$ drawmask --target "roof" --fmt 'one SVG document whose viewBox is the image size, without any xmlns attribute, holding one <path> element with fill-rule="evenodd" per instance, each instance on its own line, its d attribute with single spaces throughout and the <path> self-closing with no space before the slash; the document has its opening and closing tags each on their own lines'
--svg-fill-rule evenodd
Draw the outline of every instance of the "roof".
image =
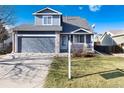
<svg viewBox="0 0 124 93">
<path fill-rule="evenodd" d="M 124 30 L 111 30 L 106 32 L 101 36 L 100 40 L 102 41 L 105 36 L 108 35 L 110 35 L 113 39 L 113 37 L 124 36 Z"/>
<path fill-rule="evenodd" d="M 48 14 L 51 15 L 49 14 L 56 15 L 62 15 L 62 13 L 51 8 L 47 7 L 45 8 L 40 10 L 32 14 L 35 15 L 43 15 L 46 14 L 44 15 Z"/>
<path fill-rule="evenodd" d="M 111 30 L 109 31 L 112 35 L 113 36 L 124 35 L 124 30 Z"/>
<path fill-rule="evenodd" d="M 14 31 L 62 31 L 62 33 L 67 33 L 80 31 L 84 31 L 89 33 L 90 31 L 92 34 L 92 29 L 89 25 L 87 21 L 87 20 L 81 18 L 77 16 L 63 16 L 62 19 L 62 26 L 59 26 L 55 25 L 49 26 L 37 25 L 25 24 L 18 26 L 14 28 Z M 60 13 L 60 12 L 48 7 L 45 8 L 40 10 L 32 14 L 35 15 L 62 15 L 62 13 Z"/>
<path fill-rule="evenodd" d="M 76 16 L 64 16 L 63 18 L 62 16 L 63 24 L 62 22 L 63 29 L 62 33 L 65 33 L 74 31 L 78 29 L 82 29 L 81 28 L 89 31 L 92 32 L 92 30 L 88 23 L 85 19 L 81 19 L 80 17 Z"/>
<path fill-rule="evenodd" d="M 47 26 L 37 25 L 27 24 L 24 24 L 17 26 L 12 30 L 17 31 L 62 31 L 62 27 L 60 26 Z"/>
<path fill-rule="evenodd" d="M 75 31 L 79 29 L 84 29 L 90 32 L 92 32 L 92 30 L 90 26 L 89 26 L 87 21 L 85 19 L 81 19 L 81 18 L 77 16 L 72 16 L 74 17 L 70 16 L 66 16 L 68 17 L 62 17 L 62 26 L 53 25 L 51 26 L 35 25 L 31 24 L 23 24 L 15 27 L 14 30 L 15 31 L 62 31 L 62 33 L 69 33 Z"/>
</svg>

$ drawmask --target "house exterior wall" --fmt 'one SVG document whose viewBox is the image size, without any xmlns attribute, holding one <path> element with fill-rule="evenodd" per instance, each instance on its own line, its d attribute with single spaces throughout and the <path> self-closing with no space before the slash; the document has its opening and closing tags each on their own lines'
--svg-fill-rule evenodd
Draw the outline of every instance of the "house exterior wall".
<svg viewBox="0 0 124 93">
<path fill-rule="evenodd" d="M 52 20 L 52 25 L 59 25 L 60 27 L 61 23 L 61 16 L 59 15 L 52 15 L 53 19 Z M 43 25 L 42 20 L 43 22 L 42 18 L 43 20 L 43 16 L 41 15 L 39 16 L 35 16 L 35 25 Z"/>
<path fill-rule="evenodd" d="M 107 35 L 106 33 L 105 37 L 101 40 L 101 45 L 104 46 L 112 46 L 114 44 L 113 40 L 110 35 Z"/>
</svg>

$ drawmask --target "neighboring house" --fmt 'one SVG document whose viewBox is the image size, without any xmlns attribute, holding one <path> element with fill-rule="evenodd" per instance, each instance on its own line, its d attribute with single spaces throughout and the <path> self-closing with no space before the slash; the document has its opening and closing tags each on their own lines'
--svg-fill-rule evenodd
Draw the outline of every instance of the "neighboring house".
<svg viewBox="0 0 124 93">
<path fill-rule="evenodd" d="M 86 20 L 81 18 L 77 16 L 63 16 L 60 12 L 53 9 L 47 7 L 34 13 L 33 12 L 35 22 L 33 23 L 35 24 L 23 24 L 14 28 L 13 31 L 13 52 L 32 52 L 39 53 L 37 52 L 44 53 L 54 53 L 67 52 L 68 50 L 68 40 L 70 39 L 72 43 L 80 44 L 84 44 L 93 51 L 94 51 L 94 47 L 93 34 L 92 28 L 91 28 Z"/>
<path fill-rule="evenodd" d="M 107 46 L 120 45 L 124 44 L 124 30 L 110 30 L 112 31 L 105 32 L 101 38 L 100 41 L 102 46 Z"/>
<path fill-rule="evenodd" d="M 113 30 L 111 31 L 105 32 L 101 38 L 100 43 L 101 41 L 101 46 L 109 46 L 109 47 L 112 53 L 113 52 L 117 52 L 115 53 L 124 52 L 124 30 Z"/>
</svg>

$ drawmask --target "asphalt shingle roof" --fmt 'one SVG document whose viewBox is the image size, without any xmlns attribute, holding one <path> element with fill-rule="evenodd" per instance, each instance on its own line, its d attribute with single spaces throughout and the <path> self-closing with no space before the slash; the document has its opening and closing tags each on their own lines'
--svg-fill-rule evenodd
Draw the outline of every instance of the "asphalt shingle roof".
<svg viewBox="0 0 124 93">
<path fill-rule="evenodd" d="M 68 33 L 76 30 L 82 28 L 92 32 L 92 30 L 88 23 L 85 19 L 81 19 L 80 17 L 76 16 L 69 16 L 65 17 L 62 17 L 62 26 L 52 25 L 54 26 L 49 26 L 35 25 L 31 24 L 33 25 L 29 24 L 25 24 L 18 26 L 14 28 L 14 31 L 62 31 L 62 33 Z"/>
<path fill-rule="evenodd" d="M 85 19 L 81 19 L 80 17 L 76 16 L 66 16 L 68 17 L 63 17 L 63 33 L 68 32 L 69 32 L 82 28 L 87 30 L 92 31 L 91 28 L 88 23 Z"/>
<path fill-rule="evenodd" d="M 113 36 L 115 36 L 124 34 L 124 30 L 110 30 L 109 32 L 113 34 Z"/>
<path fill-rule="evenodd" d="M 14 28 L 14 31 L 62 31 L 62 26 L 48 26 L 36 25 L 28 24 L 24 24 L 19 26 L 18 26 Z"/>
</svg>

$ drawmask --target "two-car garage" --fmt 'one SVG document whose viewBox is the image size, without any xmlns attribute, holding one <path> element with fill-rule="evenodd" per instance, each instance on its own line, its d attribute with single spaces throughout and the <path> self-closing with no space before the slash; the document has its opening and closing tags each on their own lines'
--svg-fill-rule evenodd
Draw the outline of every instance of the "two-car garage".
<svg viewBox="0 0 124 93">
<path fill-rule="evenodd" d="M 15 44 L 15 52 L 23 53 L 27 53 L 25 52 L 30 53 L 55 53 L 55 40 L 56 36 L 55 33 L 48 33 L 50 32 L 45 33 L 39 32 L 35 32 L 35 34 L 31 32 L 18 32 L 20 33 L 16 33 L 15 36 L 15 41 L 16 39 L 14 46 Z"/>
<path fill-rule="evenodd" d="M 18 37 L 18 52 L 26 52 L 41 53 L 54 53 L 55 51 L 55 37 L 52 37 L 48 36 L 50 37 L 46 36 L 48 37 L 43 36 L 45 37 L 41 36 L 25 36 L 21 37 Z"/>
<path fill-rule="evenodd" d="M 17 26 L 13 29 L 12 37 L 13 35 L 12 39 L 14 40 L 12 40 L 13 44 L 13 52 L 20 53 L 32 53 L 30 52 L 35 53 L 59 53 L 60 48 L 59 45 L 59 40 L 60 36 L 59 38 L 60 31 L 62 31 L 62 26 L 56 25 L 49 26 L 45 25 L 36 25 L 32 24 L 24 25 L 25 24 Z"/>
</svg>

